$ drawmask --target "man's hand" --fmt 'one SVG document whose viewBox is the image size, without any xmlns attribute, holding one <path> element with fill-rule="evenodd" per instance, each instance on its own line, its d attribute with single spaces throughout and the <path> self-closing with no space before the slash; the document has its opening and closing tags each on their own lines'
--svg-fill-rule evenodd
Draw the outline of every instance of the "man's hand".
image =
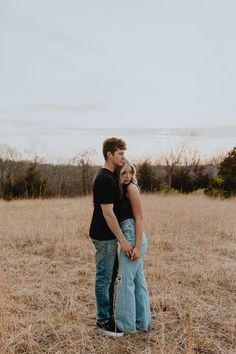
<svg viewBox="0 0 236 354">
<path fill-rule="evenodd" d="M 132 253 L 132 246 L 125 238 L 124 240 L 120 242 L 120 244 L 121 248 L 127 257 L 131 257 Z"/>
<path fill-rule="evenodd" d="M 138 257 L 139 259 L 140 253 L 140 247 L 137 247 L 135 246 L 132 251 L 131 254 L 131 260 L 135 261 Z"/>
</svg>

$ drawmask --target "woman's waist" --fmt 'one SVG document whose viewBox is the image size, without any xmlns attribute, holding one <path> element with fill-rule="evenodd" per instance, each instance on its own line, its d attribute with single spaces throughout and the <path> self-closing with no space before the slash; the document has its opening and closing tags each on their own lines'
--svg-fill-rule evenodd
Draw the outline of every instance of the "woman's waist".
<svg viewBox="0 0 236 354">
<path fill-rule="evenodd" d="M 134 225 L 135 223 L 135 222 L 134 218 L 126 218 L 119 221 L 120 226 L 129 225 L 127 224 Z"/>
</svg>

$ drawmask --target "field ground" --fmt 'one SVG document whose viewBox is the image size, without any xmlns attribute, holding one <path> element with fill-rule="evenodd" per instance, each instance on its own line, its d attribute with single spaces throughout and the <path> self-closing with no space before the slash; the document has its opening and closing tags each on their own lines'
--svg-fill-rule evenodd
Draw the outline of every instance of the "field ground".
<svg viewBox="0 0 236 354">
<path fill-rule="evenodd" d="M 87 235 L 92 211 L 91 197 L 70 199 L 0 202 L 0 239 L 1 243 L 0 264 L 0 353 L 61 353 L 118 354 L 122 353 L 169 354 L 179 353 L 226 354 L 236 354 L 236 200 L 211 200 L 201 195 L 175 196 L 157 195 L 142 195 L 145 231 L 148 236 L 149 248 L 144 258 L 145 273 L 150 294 L 152 317 L 152 326 L 150 332 L 127 335 L 119 339 L 109 338 L 97 333 L 95 323 L 94 275 L 95 269 L 93 247 Z"/>
</svg>

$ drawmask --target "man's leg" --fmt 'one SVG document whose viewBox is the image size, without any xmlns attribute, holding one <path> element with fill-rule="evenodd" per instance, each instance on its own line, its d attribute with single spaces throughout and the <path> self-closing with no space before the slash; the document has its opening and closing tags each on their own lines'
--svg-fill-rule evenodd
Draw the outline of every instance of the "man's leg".
<svg viewBox="0 0 236 354">
<path fill-rule="evenodd" d="M 116 277 L 117 259 L 117 240 L 100 241 L 92 239 L 92 241 L 95 247 L 96 251 L 96 271 L 95 290 L 97 309 L 97 322 L 103 323 L 109 320 L 113 311 L 113 302 L 114 286 L 114 282 Z"/>
<path fill-rule="evenodd" d="M 118 273 L 119 262 L 118 261 L 118 255 L 116 251 L 116 256 L 114 265 L 113 270 L 112 279 L 109 290 L 109 296 L 111 308 L 110 314 L 110 318 L 112 318 L 114 315 L 114 306 L 115 306 L 114 302 L 114 298 L 115 284 Z"/>
</svg>

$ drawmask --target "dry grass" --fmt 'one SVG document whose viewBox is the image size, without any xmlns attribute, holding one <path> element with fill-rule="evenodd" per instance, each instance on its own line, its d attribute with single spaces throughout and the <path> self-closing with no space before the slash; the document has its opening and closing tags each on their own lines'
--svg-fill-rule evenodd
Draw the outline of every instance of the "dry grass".
<svg viewBox="0 0 236 354">
<path fill-rule="evenodd" d="M 95 325 L 94 274 L 95 270 L 94 257 L 94 250 L 87 235 L 92 211 L 91 198 L 6 202 L 0 201 L 1 258 L 0 283 L 0 353 L 95 353 L 99 354 L 138 353 L 149 354 L 153 353 L 172 354 L 176 353 L 191 354 L 195 353 L 216 354 L 236 354 L 236 200 L 226 201 L 208 199 L 200 195 L 176 196 L 142 195 L 146 233 L 149 238 L 149 249 L 144 259 L 147 282 L 150 292 L 152 315 L 152 329 L 146 334 L 140 333 L 117 339 L 108 338 L 97 333 Z"/>
</svg>

